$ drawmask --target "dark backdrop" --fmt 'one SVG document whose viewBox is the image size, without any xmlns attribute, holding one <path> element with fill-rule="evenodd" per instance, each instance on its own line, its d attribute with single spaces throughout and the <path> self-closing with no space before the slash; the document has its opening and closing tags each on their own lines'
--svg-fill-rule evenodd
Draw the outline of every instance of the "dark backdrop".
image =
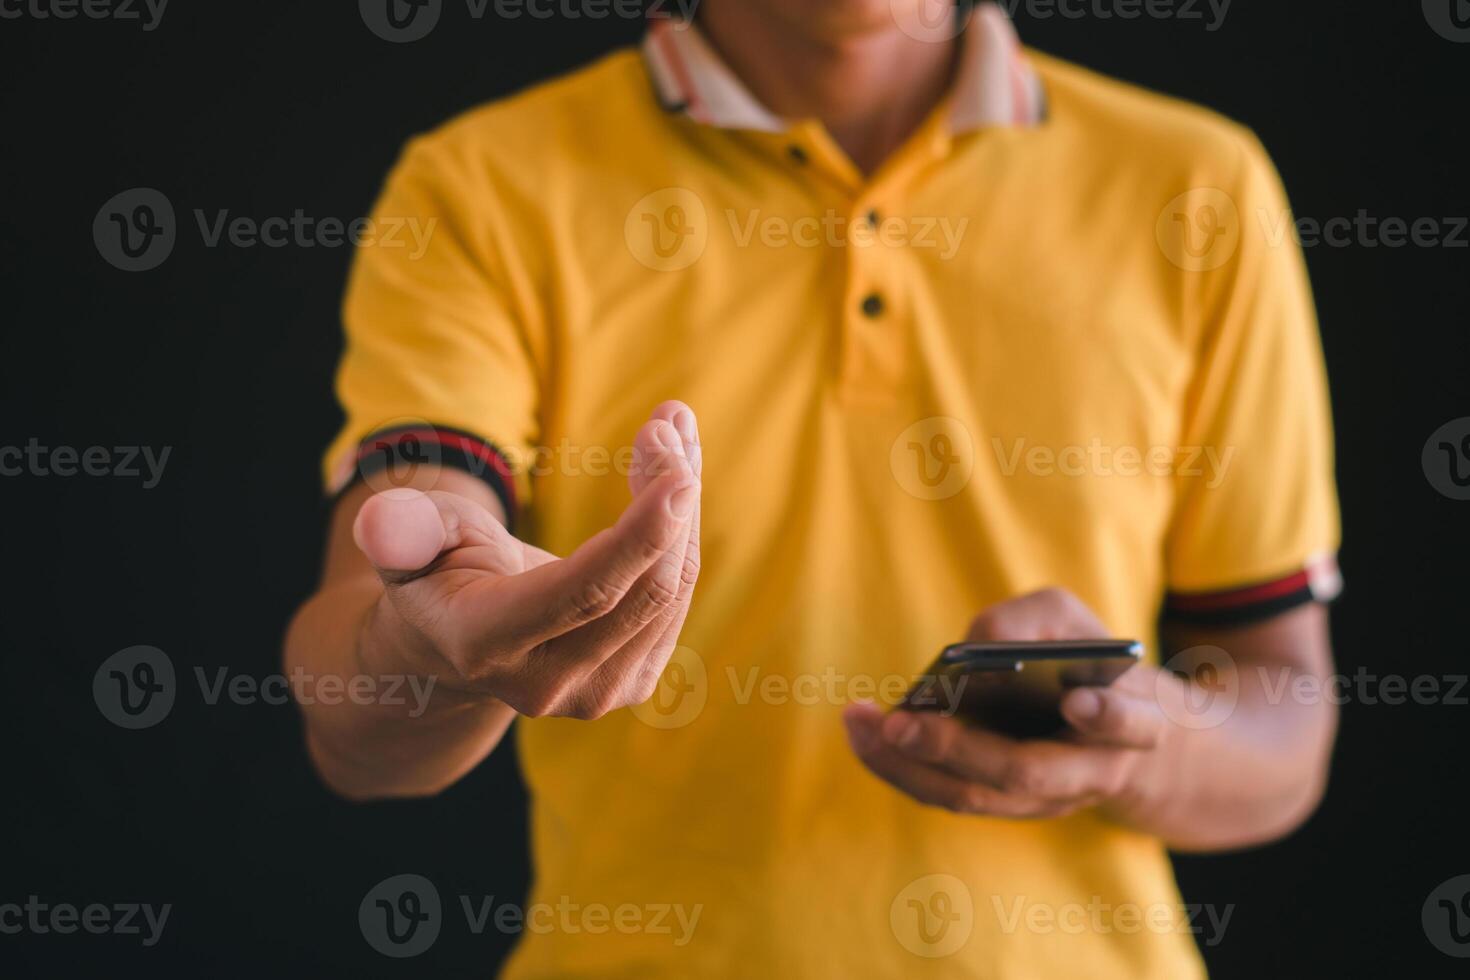
<svg viewBox="0 0 1470 980">
<path fill-rule="evenodd" d="M 637 21 L 471 17 L 463 0 L 447 0 L 441 24 L 426 40 L 395 46 L 372 35 L 350 3 L 175 2 L 151 31 L 124 19 L 1 19 L 0 266 L 4 401 L 0 445 L 172 447 L 162 480 L 150 490 L 129 477 L 3 477 L 0 724 L 4 725 L 0 901 L 173 903 L 161 942 L 145 950 L 135 936 L 0 935 L 0 975 L 128 974 L 486 976 L 510 938 L 451 929 L 419 960 L 389 961 L 367 947 L 355 921 L 361 896 L 389 873 L 424 873 L 444 893 L 519 899 L 526 882 L 523 797 L 509 745 L 438 799 L 354 807 L 331 798 L 309 772 L 293 707 L 203 703 L 189 676 L 195 667 L 261 678 L 276 670 L 283 625 L 315 580 L 327 509 L 317 487 L 317 458 L 339 420 L 329 386 L 340 343 L 337 310 L 349 249 L 205 247 L 191 225 L 193 208 L 250 216 L 361 216 L 404 139 L 462 109 L 581 64 L 640 33 Z M 1470 45 L 1449 17 L 1453 0 L 1372 5 L 1238 0 L 1215 31 L 1190 18 L 1070 19 L 1022 9 L 1019 26 L 1030 43 L 1120 77 L 1208 104 L 1255 127 L 1276 159 L 1300 217 L 1436 218 L 1467 216 L 1464 97 L 1470 77 Z M 1367 240 L 1308 248 L 1336 405 L 1348 590 L 1333 615 L 1341 669 L 1447 678 L 1470 671 L 1464 620 L 1470 506 L 1434 490 L 1420 452 L 1439 425 L 1470 414 L 1470 249 L 1387 246 Z M 1434 949 L 1420 917 L 1431 890 L 1470 869 L 1463 831 L 1467 705 L 1348 704 L 1331 789 L 1323 810 L 1290 841 L 1246 854 L 1179 860 L 1186 897 L 1236 908 L 1223 942 L 1205 953 L 1218 976 L 1457 975 L 1465 964 Z M 139 643 L 166 650 L 186 682 L 170 717 L 151 729 L 127 732 L 102 717 L 91 696 L 92 675 L 109 654 Z M 128 274 L 105 263 L 92 239 L 92 218 L 111 195 L 139 185 L 161 189 L 181 215 L 179 243 L 160 268 Z"/>
</svg>

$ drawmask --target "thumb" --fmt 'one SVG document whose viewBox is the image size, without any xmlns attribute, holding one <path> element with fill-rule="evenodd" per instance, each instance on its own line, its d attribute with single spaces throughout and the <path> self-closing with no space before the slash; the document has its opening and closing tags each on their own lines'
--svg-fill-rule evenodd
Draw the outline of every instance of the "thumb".
<svg viewBox="0 0 1470 980">
<path fill-rule="evenodd" d="M 447 546 L 449 534 L 439 508 L 427 494 L 411 488 L 398 488 L 376 494 L 368 499 L 359 510 L 353 528 L 354 541 L 385 580 L 399 580 L 431 563 Z"/>
<path fill-rule="evenodd" d="M 501 574 L 514 574 L 525 570 L 528 556 L 498 520 L 482 504 L 456 493 L 399 488 L 381 492 L 368 499 L 358 512 L 353 529 L 355 542 L 388 586 L 402 584 L 424 575 L 442 554 L 458 548 L 474 547 L 474 566 Z"/>
</svg>

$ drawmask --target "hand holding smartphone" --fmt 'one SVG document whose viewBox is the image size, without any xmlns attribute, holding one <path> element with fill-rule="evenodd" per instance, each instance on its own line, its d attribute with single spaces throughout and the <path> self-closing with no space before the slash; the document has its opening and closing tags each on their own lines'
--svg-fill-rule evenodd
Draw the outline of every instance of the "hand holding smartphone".
<svg viewBox="0 0 1470 980">
<path fill-rule="evenodd" d="M 960 643 L 945 647 L 900 704 L 898 710 L 942 712 L 957 715 L 986 728 L 1020 739 L 1054 736 L 1067 727 L 1059 706 L 1066 691 L 1079 686 L 1107 687 L 1142 658 L 1143 645 L 1134 639 Z"/>
</svg>

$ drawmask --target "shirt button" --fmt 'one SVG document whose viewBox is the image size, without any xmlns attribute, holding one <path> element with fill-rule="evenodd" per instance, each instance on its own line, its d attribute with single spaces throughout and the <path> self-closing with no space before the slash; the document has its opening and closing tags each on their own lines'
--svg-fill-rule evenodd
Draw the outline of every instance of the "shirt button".
<svg viewBox="0 0 1470 980">
<path fill-rule="evenodd" d="M 864 216 L 866 222 L 871 228 L 875 229 L 879 226 L 881 219 L 879 212 L 875 209 L 869 209 Z"/>
<path fill-rule="evenodd" d="M 863 314 L 870 319 L 875 319 L 881 315 L 884 309 L 884 303 L 881 295 L 875 292 L 869 294 L 862 299 L 860 307 Z"/>
<path fill-rule="evenodd" d="M 792 144 L 787 147 L 787 153 L 790 159 L 795 163 L 802 166 L 808 162 L 808 154 L 800 145 Z"/>
</svg>

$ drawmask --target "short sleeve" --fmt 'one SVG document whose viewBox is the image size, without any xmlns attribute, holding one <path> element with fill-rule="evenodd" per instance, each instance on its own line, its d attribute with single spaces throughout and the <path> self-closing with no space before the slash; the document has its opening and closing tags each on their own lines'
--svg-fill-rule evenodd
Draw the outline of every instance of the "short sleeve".
<svg viewBox="0 0 1470 980">
<path fill-rule="evenodd" d="M 397 479 L 395 473 L 423 462 L 460 468 L 486 479 L 512 517 L 529 487 L 522 478 L 518 488 L 514 460 L 536 440 L 539 384 L 533 340 L 512 299 L 503 240 L 497 240 L 497 212 L 486 181 L 472 163 L 424 139 L 410 145 L 388 179 L 370 221 L 361 229 L 342 311 L 346 343 L 335 386 L 346 420 L 322 464 L 328 492 L 336 494 L 359 478 Z"/>
<path fill-rule="evenodd" d="M 1330 407 L 1318 327 L 1302 254 L 1292 232 L 1292 218 L 1279 178 L 1259 143 L 1246 137 L 1238 179 L 1226 193 L 1241 231 L 1235 253 L 1217 268 L 1191 272 L 1198 315 L 1195 368 L 1184 410 L 1181 443 L 1186 461 L 1194 453 L 1196 466 L 1181 465 L 1176 476 L 1175 507 L 1165 547 L 1169 593 L 1164 606 L 1165 619 L 1223 625 L 1262 619 L 1304 602 L 1334 598 L 1341 586 L 1335 558 L 1340 538 Z"/>
</svg>

